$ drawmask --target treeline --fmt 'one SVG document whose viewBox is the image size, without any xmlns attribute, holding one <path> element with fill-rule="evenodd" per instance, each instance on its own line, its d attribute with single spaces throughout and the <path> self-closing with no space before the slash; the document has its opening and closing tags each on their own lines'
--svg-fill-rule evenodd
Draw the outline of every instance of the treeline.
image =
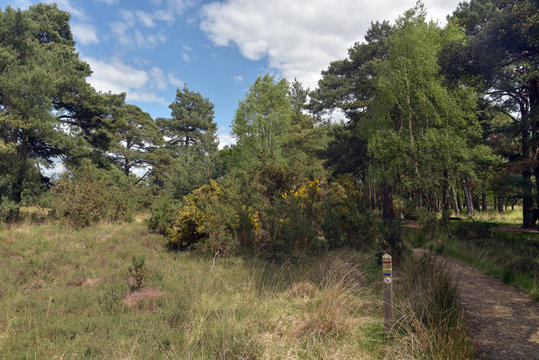
<svg viewBox="0 0 539 360">
<path fill-rule="evenodd" d="M 69 15 L 53 5 L 38 4 L 25 11 L 8 8 L 0 13 L 0 219 L 5 221 L 54 215 L 82 227 L 98 221 L 129 219 L 136 210 L 152 208 L 150 227 L 167 235 L 170 249 L 197 248 L 221 254 L 246 248 L 276 253 L 361 245 L 378 237 L 388 246 L 400 246 L 392 230 L 400 217 L 417 218 L 428 212 L 471 212 L 493 206 L 502 211 L 504 202 L 523 205 L 523 227 L 533 227 L 539 213 L 539 162 L 537 158 L 539 142 L 539 5 L 533 0 L 475 0 L 460 4 L 443 27 L 429 20 L 421 3 L 403 14 L 391 25 L 388 21 L 373 23 L 362 41 L 350 48 L 346 59 L 331 62 L 314 90 L 306 89 L 297 81 L 278 80 L 268 75 L 258 77 L 238 106 L 231 128 L 237 144 L 218 151 L 212 102 L 194 90 L 178 89 L 169 118 L 154 119 L 135 105 L 125 104 L 125 95 L 97 93 L 86 81 L 92 70 L 78 57 L 69 27 Z M 60 180 L 52 182 L 45 169 L 60 162 L 66 169 Z M 379 233 L 375 218 L 379 211 L 387 230 Z M 339 123 L 328 121 L 332 113 L 343 118 Z"/>
<path fill-rule="evenodd" d="M 77 227 L 103 220 L 128 219 L 137 208 L 147 207 L 160 192 L 167 192 L 178 198 L 206 183 L 218 173 L 217 156 L 216 125 L 213 121 L 213 103 L 187 88 L 178 89 L 176 98 L 171 105 L 171 118 L 155 120 L 137 106 L 125 103 L 125 94 L 98 93 L 86 82 L 91 70 L 87 64 L 79 59 L 69 25 L 69 14 L 58 9 L 56 5 L 37 4 L 24 11 L 6 8 L 0 15 L 0 221 L 14 221 L 26 217 L 42 218 L 51 213 L 68 218 Z M 62 166 L 66 169 L 60 180 L 53 183 L 50 174 L 54 174 L 54 169 Z M 190 108 L 196 108 L 195 113 L 191 114 Z"/>
</svg>

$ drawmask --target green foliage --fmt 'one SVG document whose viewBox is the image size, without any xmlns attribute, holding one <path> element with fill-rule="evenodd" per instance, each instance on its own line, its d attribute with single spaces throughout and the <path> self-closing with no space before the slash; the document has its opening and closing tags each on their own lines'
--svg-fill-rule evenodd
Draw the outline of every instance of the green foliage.
<svg viewBox="0 0 539 360">
<path fill-rule="evenodd" d="M 169 198 L 181 199 L 197 188 L 207 183 L 218 175 L 220 169 L 219 158 L 217 151 L 218 143 L 215 133 L 217 126 L 214 120 L 214 106 L 208 98 L 203 98 L 201 94 L 184 87 L 183 91 L 178 88 L 175 101 L 169 105 L 172 117 L 155 119 L 165 141 L 164 147 L 153 152 L 152 157 L 151 183 L 158 189 L 164 191 Z"/>
<path fill-rule="evenodd" d="M 50 184 L 50 179 L 43 175 L 42 168 L 47 167 L 60 157 L 67 162 L 77 162 L 79 158 L 89 157 L 95 148 L 106 152 L 112 140 L 110 129 L 113 110 L 123 103 L 123 95 L 99 94 L 85 81 L 91 72 L 89 66 L 78 58 L 69 24 L 69 14 L 58 9 L 57 4 L 37 4 L 24 11 L 8 7 L 0 12 L 0 93 L 0 169 L 0 195 L 18 203 L 23 202 L 25 196 L 39 197 Z"/>
<path fill-rule="evenodd" d="M 132 277 L 134 282 L 131 286 L 131 291 L 140 290 L 145 280 L 148 275 L 145 266 L 145 255 L 138 256 L 140 257 L 134 256 L 131 260 L 131 266 L 127 269 Z"/>
<path fill-rule="evenodd" d="M 16 219 L 17 218 L 18 206 L 16 202 L 8 199 L 6 196 L 2 196 L 0 203 L 0 223 L 5 223 L 10 222 Z"/>
<path fill-rule="evenodd" d="M 234 211 L 224 202 L 224 194 L 221 188 L 215 181 L 211 181 L 210 184 L 202 186 L 184 198 L 184 201 L 171 227 L 168 232 L 166 247 L 172 250 L 178 250 L 193 247 L 216 252 L 219 251 L 223 255 L 228 255 L 235 250 L 235 244 L 230 241 L 223 241 L 227 236 L 227 231 L 233 229 L 236 221 Z"/>
<path fill-rule="evenodd" d="M 158 196 L 151 206 L 150 210 L 152 214 L 148 220 L 148 225 L 149 229 L 160 234 L 164 235 L 167 233 L 168 229 L 172 227 L 175 217 L 180 205 L 175 199 L 164 196 Z"/>
<path fill-rule="evenodd" d="M 289 83 L 284 79 L 274 84 L 273 76 L 267 75 L 258 78 L 250 88 L 244 100 L 241 101 L 232 124 L 232 133 L 237 139 L 237 146 L 242 148 L 242 154 L 249 163 L 243 164 L 243 168 L 248 168 L 261 162 L 274 161 L 282 163 L 285 156 L 283 145 L 291 125 L 293 113 L 289 97 Z"/>
<path fill-rule="evenodd" d="M 56 202 L 56 212 L 59 217 L 65 219 L 68 223 L 77 228 L 85 227 L 95 223 L 104 222 L 124 221 L 131 220 L 136 206 L 136 198 L 133 197 L 134 187 L 120 170 L 114 169 L 109 170 L 99 169 L 89 164 L 75 170 L 70 178 L 66 175 L 56 183 L 53 190 L 57 197 Z"/>
<path fill-rule="evenodd" d="M 127 176 L 131 173 L 133 168 L 137 168 L 145 166 L 153 162 L 153 158 L 152 153 L 156 146 L 161 145 L 163 141 L 162 136 L 157 126 L 149 114 L 143 111 L 137 106 L 128 104 L 115 111 L 114 134 L 113 159 Z"/>
<path fill-rule="evenodd" d="M 163 118 L 156 119 L 157 125 L 162 129 L 164 137 L 168 138 L 165 147 L 173 153 L 180 153 L 184 147 L 196 145 L 203 151 L 211 152 L 215 150 L 217 146 L 215 142 L 215 131 L 217 126 L 214 121 L 214 106 L 208 98 L 203 98 L 201 94 L 190 90 L 185 86 L 183 90 L 177 89 L 177 93 L 174 102 L 169 105 L 172 117 L 167 119 Z"/>
</svg>

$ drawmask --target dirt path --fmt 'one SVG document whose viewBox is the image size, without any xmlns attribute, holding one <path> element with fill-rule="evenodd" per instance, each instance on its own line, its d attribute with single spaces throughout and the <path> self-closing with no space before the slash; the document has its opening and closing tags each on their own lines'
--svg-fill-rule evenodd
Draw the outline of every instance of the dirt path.
<svg viewBox="0 0 539 360">
<path fill-rule="evenodd" d="M 460 299 L 466 315 L 469 332 L 479 351 L 480 358 L 489 359 L 539 359 L 539 304 L 533 301 L 513 288 L 474 269 L 469 265 L 455 259 L 440 257 L 440 261 L 446 264 L 446 267 L 457 284 Z M 421 256 L 425 251 L 421 249 L 414 249 L 414 255 Z"/>
</svg>

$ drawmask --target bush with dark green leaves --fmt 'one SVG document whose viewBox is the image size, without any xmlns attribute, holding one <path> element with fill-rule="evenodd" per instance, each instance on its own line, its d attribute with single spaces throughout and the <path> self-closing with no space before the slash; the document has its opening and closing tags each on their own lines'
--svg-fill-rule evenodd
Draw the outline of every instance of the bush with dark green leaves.
<svg viewBox="0 0 539 360">
<path fill-rule="evenodd" d="M 122 172 L 115 168 L 109 170 L 97 168 L 88 164 L 74 171 L 70 174 L 65 174 L 55 185 L 53 191 L 57 195 L 56 204 L 56 214 L 75 228 L 82 228 L 97 223 L 104 222 L 127 221 L 132 220 L 136 205 L 136 199 L 133 195 L 136 190 L 127 177 Z"/>
</svg>

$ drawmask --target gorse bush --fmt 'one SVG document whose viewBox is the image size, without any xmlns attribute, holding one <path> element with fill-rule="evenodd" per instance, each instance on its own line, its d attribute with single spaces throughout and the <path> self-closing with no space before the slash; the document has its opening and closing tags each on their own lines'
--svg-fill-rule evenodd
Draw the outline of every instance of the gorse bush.
<svg viewBox="0 0 539 360">
<path fill-rule="evenodd" d="M 64 219 L 71 225 L 77 228 L 85 227 L 95 223 L 132 220 L 136 204 L 136 199 L 133 195 L 136 191 L 128 179 L 118 169 L 112 168 L 111 170 L 99 169 L 92 165 L 86 165 L 73 172 L 70 176 L 66 174 L 56 184 L 53 190 L 57 197 L 56 202 L 56 213 L 59 217 Z"/>
<path fill-rule="evenodd" d="M 349 246 L 360 247 L 376 238 L 376 223 L 370 213 L 362 212 L 357 201 L 358 192 L 353 182 L 342 184 L 340 180 L 331 182 L 325 179 L 315 178 L 299 180 L 296 173 L 287 171 L 285 167 L 270 166 L 253 173 L 232 173 L 218 181 L 214 181 L 197 189 L 183 199 L 181 206 L 174 210 L 172 205 L 162 202 L 157 203 L 149 224 L 152 229 L 163 232 L 166 227 L 167 238 L 166 247 L 172 250 L 181 250 L 191 248 L 223 254 L 230 254 L 237 250 L 261 252 L 270 257 L 287 257 L 294 253 L 299 254 L 311 251 Z"/>
<path fill-rule="evenodd" d="M 229 254 L 233 249 L 235 245 L 229 241 L 222 243 L 223 238 L 230 238 L 229 232 L 235 228 L 234 224 L 238 221 L 235 211 L 224 201 L 224 193 L 222 189 L 215 181 L 211 181 L 210 184 L 200 187 L 184 198 L 183 206 L 179 208 L 174 221 L 168 232 L 166 246 L 172 250 L 180 250 L 192 247 Z"/>
</svg>

